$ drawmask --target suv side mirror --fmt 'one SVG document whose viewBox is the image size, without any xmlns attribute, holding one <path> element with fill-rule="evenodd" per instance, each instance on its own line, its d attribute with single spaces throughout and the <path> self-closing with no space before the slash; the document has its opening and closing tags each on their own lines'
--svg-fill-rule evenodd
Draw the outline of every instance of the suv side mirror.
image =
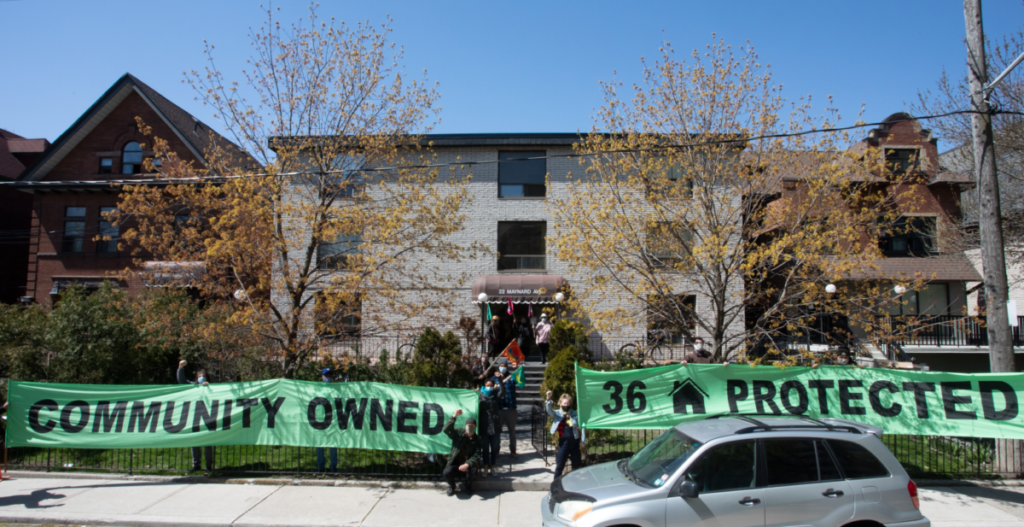
<svg viewBox="0 0 1024 527">
<path fill-rule="evenodd" d="M 694 498 L 698 497 L 699 493 L 698 488 L 695 482 L 688 480 L 686 480 L 681 483 L 679 490 L 679 493 L 682 498 Z"/>
</svg>

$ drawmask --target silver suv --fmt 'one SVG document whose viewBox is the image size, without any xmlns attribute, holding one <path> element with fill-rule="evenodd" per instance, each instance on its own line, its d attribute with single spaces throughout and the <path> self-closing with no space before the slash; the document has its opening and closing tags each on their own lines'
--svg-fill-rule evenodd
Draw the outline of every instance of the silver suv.
<svg viewBox="0 0 1024 527">
<path fill-rule="evenodd" d="M 541 506 L 544 527 L 597 527 L 626 526 L 649 527 L 716 526 L 744 527 L 880 525 L 915 527 L 930 527 L 930 521 L 920 513 L 916 485 L 880 440 L 881 428 L 846 420 L 732 415 L 684 423 L 667 430 L 630 458 L 576 470 L 554 481 Z"/>
</svg>

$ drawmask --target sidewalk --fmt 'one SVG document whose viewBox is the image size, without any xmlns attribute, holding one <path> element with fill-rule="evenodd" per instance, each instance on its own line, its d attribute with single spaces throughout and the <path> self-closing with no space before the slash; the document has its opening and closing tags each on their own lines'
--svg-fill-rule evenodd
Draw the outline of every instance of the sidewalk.
<svg viewBox="0 0 1024 527">
<path fill-rule="evenodd" d="M 533 491 L 506 492 L 481 491 L 468 498 L 464 493 L 448 498 L 441 489 L 408 488 L 331 487 L 299 485 L 245 485 L 69 478 L 36 478 L 20 476 L 0 483 L 0 523 L 149 526 L 234 527 L 285 527 L 341 525 L 375 527 L 448 527 L 455 525 L 518 527 L 537 527 L 541 521 L 539 505 L 546 493 Z M 1024 527 L 1024 487 L 934 487 L 920 490 L 922 512 L 938 527 Z"/>
</svg>

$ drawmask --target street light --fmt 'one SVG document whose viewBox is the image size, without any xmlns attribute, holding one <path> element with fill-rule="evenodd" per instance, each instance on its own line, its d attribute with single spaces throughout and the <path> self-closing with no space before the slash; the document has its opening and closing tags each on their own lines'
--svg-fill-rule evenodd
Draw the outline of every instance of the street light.
<svg viewBox="0 0 1024 527">
<path fill-rule="evenodd" d="M 898 295 L 900 295 L 904 294 L 907 290 L 905 286 L 900 285 L 896 285 L 894 288 L 894 292 Z"/>
<path fill-rule="evenodd" d="M 827 284 L 825 288 L 826 293 L 832 294 L 836 292 L 837 291 L 837 287 L 833 284 Z"/>
<path fill-rule="evenodd" d="M 480 293 L 478 296 L 478 301 L 482 303 L 488 302 L 487 301 L 489 296 L 485 293 Z"/>
<path fill-rule="evenodd" d="M 565 297 L 563 293 L 559 292 L 554 295 L 554 300 L 559 303 L 563 301 Z"/>
</svg>

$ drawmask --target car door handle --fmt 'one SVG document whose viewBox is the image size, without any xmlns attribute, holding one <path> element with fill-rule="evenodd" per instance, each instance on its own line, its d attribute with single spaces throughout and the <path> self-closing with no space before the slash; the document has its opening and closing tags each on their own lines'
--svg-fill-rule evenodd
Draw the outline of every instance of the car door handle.
<svg viewBox="0 0 1024 527">
<path fill-rule="evenodd" d="M 749 497 L 745 497 L 739 501 L 739 504 L 747 506 L 751 506 L 761 503 L 761 499 L 753 498 Z"/>
<path fill-rule="evenodd" d="M 834 498 L 843 496 L 844 492 L 840 490 L 836 490 L 831 488 L 823 492 L 822 495 L 829 498 Z"/>
</svg>

